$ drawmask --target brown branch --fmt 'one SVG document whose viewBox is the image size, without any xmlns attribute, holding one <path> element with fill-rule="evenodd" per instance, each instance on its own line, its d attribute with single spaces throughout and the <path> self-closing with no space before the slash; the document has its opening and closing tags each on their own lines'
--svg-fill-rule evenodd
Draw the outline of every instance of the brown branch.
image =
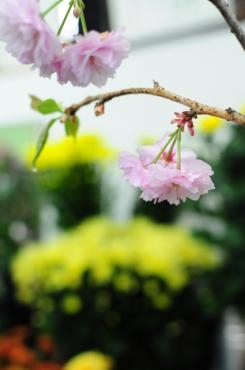
<svg viewBox="0 0 245 370">
<path fill-rule="evenodd" d="M 75 115 L 79 109 L 83 107 L 92 103 L 96 102 L 95 109 L 95 114 L 100 115 L 104 113 L 104 104 L 115 98 L 120 97 L 126 95 L 131 95 L 144 94 L 156 96 L 170 100 L 181 104 L 188 107 L 195 113 L 198 115 L 206 115 L 215 116 L 223 119 L 228 121 L 232 121 L 245 126 L 245 115 L 242 114 L 230 108 L 222 109 L 206 105 L 196 101 L 179 95 L 173 92 L 166 90 L 165 88 L 159 87 L 157 83 L 156 83 L 153 88 L 130 88 L 102 94 L 94 95 L 96 96 L 89 96 L 84 99 L 79 103 L 71 105 L 70 107 L 66 108 L 65 113 L 69 115 Z"/>
<path fill-rule="evenodd" d="M 225 21 L 229 27 L 231 31 L 236 37 L 243 49 L 245 50 L 245 33 L 240 25 L 227 0 L 209 0 L 219 11 L 222 15 Z"/>
</svg>

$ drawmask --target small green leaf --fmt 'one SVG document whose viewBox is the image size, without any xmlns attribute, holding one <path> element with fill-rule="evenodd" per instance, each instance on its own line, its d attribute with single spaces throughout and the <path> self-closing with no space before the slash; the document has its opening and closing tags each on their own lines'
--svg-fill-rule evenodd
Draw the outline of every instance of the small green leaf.
<svg viewBox="0 0 245 370">
<path fill-rule="evenodd" d="M 38 104 L 37 109 L 40 113 L 45 114 L 49 114 L 59 112 L 63 113 L 63 109 L 60 104 L 59 104 L 53 99 L 47 99 L 45 100 L 40 102 L 40 104 Z"/>
<path fill-rule="evenodd" d="M 42 100 L 37 97 L 33 95 L 30 95 L 31 103 L 31 108 L 34 110 L 38 111 L 38 107 L 42 102 Z"/>
<path fill-rule="evenodd" d="M 76 116 L 68 116 L 67 119 L 64 124 L 65 124 L 65 131 L 67 136 L 71 136 L 76 137 L 79 127 L 79 118 Z"/>
<path fill-rule="evenodd" d="M 33 168 L 35 168 L 37 160 L 42 152 L 43 149 L 48 139 L 49 131 L 52 126 L 56 121 L 59 118 L 54 118 L 56 119 L 52 119 L 43 130 L 40 135 L 38 140 L 36 148 L 36 152 L 33 160 L 32 163 Z"/>
<path fill-rule="evenodd" d="M 51 99 L 42 100 L 39 98 L 33 95 L 30 95 L 31 103 L 31 108 L 39 112 L 40 113 L 45 115 L 48 114 L 59 112 L 63 113 L 63 109 L 62 106 L 53 99 L 49 98 Z"/>
</svg>

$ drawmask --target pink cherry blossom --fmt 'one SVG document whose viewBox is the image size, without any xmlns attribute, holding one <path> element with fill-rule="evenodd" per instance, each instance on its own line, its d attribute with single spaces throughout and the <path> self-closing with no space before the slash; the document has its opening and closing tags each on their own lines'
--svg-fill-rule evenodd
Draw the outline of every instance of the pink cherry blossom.
<svg viewBox="0 0 245 370">
<path fill-rule="evenodd" d="M 23 64 L 32 64 L 34 68 L 39 68 L 41 76 L 47 77 L 56 72 L 60 83 L 65 83 L 69 81 L 76 86 L 87 86 L 90 82 L 99 87 L 103 86 L 106 82 L 108 78 L 113 77 L 122 60 L 127 57 L 129 50 L 129 45 L 127 41 L 123 36 L 121 31 L 106 32 L 102 34 L 96 31 L 91 31 L 82 36 L 78 36 L 74 39 L 74 43 L 62 45 L 59 39 L 45 21 L 41 17 L 38 0 L 1 0 L 0 5 L 0 39 L 6 43 L 6 49 Z"/>
<path fill-rule="evenodd" d="M 197 159 L 196 154 L 191 151 L 182 151 L 181 160 L 181 167 L 177 169 L 176 154 L 174 151 L 170 155 L 165 151 L 157 161 L 155 160 L 160 151 L 163 146 L 161 141 L 151 146 L 143 147 L 138 150 L 139 155 L 138 157 L 125 152 L 120 155 L 119 162 L 120 167 L 124 172 L 124 177 L 132 185 L 141 189 L 141 198 L 148 201 L 160 202 L 166 200 L 171 204 L 179 205 L 180 201 L 184 201 L 188 198 L 194 200 L 198 200 L 201 195 L 205 194 L 210 190 L 214 189 L 214 185 L 211 179 L 213 172 L 210 166 L 202 160 Z"/>
<path fill-rule="evenodd" d="M 56 58 L 61 54 L 62 50 L 61 44 L 55 34 L 47 24 L 42 19 L 40 15 L 39 5 L 37 0 L 1 0 L 0 7 L 0 39 L 6 43 L 6 50 L 19 60 L 22 64 L 33 64 L 34 67 L 40 68 L 40 73 L 43 75 L 48 76 L 55 71 L 52 65 L 55 58 Z"/>
<path fill-rule="evenodd" d="M 98 87 L 102 86 L 106 83 L 107 79 L 114 76 L 116 68 L 120 65 L 122 60 L 127 57 L 129 50 L 129 45 L 127 41 L 123 36 L 121 31 L 113 31 L 102 34 L 96 31 L 90 31 L 84 35 L 76 38 L 76 43 L 65 47 L 60 67 L 57 72 L 59 83 L 66 83 L 69 81 L 75 86 L 86 86 L 91 83 Z"/>
</svg>

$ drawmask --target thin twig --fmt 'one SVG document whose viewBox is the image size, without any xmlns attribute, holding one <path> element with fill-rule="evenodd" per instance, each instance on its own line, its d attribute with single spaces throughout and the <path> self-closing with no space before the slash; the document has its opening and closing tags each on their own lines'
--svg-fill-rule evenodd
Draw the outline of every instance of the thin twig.
<svg viewBox="0 0 245 370">
<path fill-rule="evenodd" d="M 209 0 L 219 11 L 222 15 L 225 21 L 229 27 L 231 31 L 236 37 L 243 49 L 245 50 L 245 33 L 239 23 L 227 0 Z"/>
<path fill-rule="evenodd" d="M 232 121 L 245 126 L 245 115 L 239 113 L 231 108 L 223 109 L 218 108 L 206 105 L 196 101 L 179 95 L 157 85 L 152 88 L 130 88 L 102 94 L 100 94 L 93 96 L 89 96 L 82 100 L 80 103 L 74 104 L 67 108 L 66 109 L 65 113 L 69 115 L 75 115 L 79 109 L 83 107 L 92 103 L 96 102 L 95 109 L 95 114 L 100 115 L 104 113 L 104 104 L 115 98 L 120 97 L 126 95 L 131 95 L 144 94 L 156 96 L 170 100 L 181 104 L 188 107 L 195 113 L 198 115 L 206 115 L 215 116 L 223 119 L 228 121 Z"/>
</svg>

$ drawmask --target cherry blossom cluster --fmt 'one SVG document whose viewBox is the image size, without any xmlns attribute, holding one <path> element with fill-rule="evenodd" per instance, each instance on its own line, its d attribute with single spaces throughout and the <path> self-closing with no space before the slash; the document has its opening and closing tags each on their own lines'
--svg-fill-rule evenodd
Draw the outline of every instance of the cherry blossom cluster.
<svg viewBox="0 0 245 370">
<path fill-rule="evenodd" d="M 140 188 L 141 192 L 141 198 L 146 201 L 162 202 L 166 200 L 171 204 L 177 205 L 188 198 L 194 200 L 198 200 L 200 196 L 215 188 L 211 178 L 213 172 L 210 166 L 202 160 L 197 159 L 196 155 L 193 151 L 181 150 L 180 144 L 181 140 L 181 135 L 184 129 L 186 123 L 189 130 L 188 121 L 184 122 L 188 112 L 184 112 L 177 115 L 177 130 L 173 133 L 164 137 L 163 139 L 151 145 L 143 146 L 138 149 L 138 157 L 127 152 L 121 152 L 119 159 L 119 164 L 124 173 L 124 177 L 132 186 Z"/>
<path fill-rule="evenodd" d="M 56 73 L 59 84 L 64 84 L 69 82 L 76 86 L 85 87 L 91 83 L 98 87 L 104 86 L 108 78 L 113 77 L 122 60 L 128 56 L 129 50 L 128 41 L 124 38 L 122 30 L 100 33 L 94 30 L 87 32 L 87 28 L 84 13 L 84 4 L 82 0 L 70 0 L 66 14 L 56 34 L 43 18 L 63 0 L 55 1 L 47 11 L 41 14 L 38 0 L 0 0 L 0 39 L 6 43 L 6 49 L 23 64 L 29 64 L 34 68 L 38 68 L 41 76 L 48 77 Z M 147 201 L 161 202 L 166 200 L 171 204 L 177 205 L 188 198 L 195 200 L 215 187 L 211 179 L 213 172 L 210 166 L 203 161 L 198 159 L 194 152 L 181 150 L 181 138 L 186 127 L 192 137 L 195 133 L 193 119 L 197 117 L 197 113 L 191 110 L 180 113 L 175 113 L 175 118 L 170 122 L 178 126 L 175 131 L 152 145 L 142 147 L 138 149 L 138 156 L 122 151 L 119 160 L 120 167 L 129 183 L 141 189 L 141 198 Z M 72 8 L 74 17 L 80 18 L 84 35 L 75 35 L 70 43 L 62 43 L 60 35 L 68 15 Z M 33 106 L 36 110 L 44 114 L 56 112 L 62 113 L 67 112 L 51 98 L 44 101 L 34 97 Z M 44 146 L 48 136 L 48 130 L 57 119 L 64 123 L 66 128 L 70 128 L 67 132 L 71 131 L 74 137 L 78 126 L 71 128 L 69 119 L 73 115 L 71 114 L 61 116 L 66 118 L 65 122 L 59 117 L 51 120 L 45 129 L 45 134 L 41 138 L 34 161 L 36 161 Z M 96 105 L 95 111 L 96 115 L 104 114 L 104 105 L 101 103 Z M 72 122 L 76 122 L 78 117 L 74 116 Z"/>
<path fill-rule="evenodd" d="M 24 64 L 29 64 L 40 70 L 40 76 L 49 77 L 55 72 L 59 83 L 63 84 L 69 82 L 76 86 L 86 86 L 91 83 L 98 87 L 102 86 L 106 83 L 107 79 L 113 77 L 122 60 L 128 56 L 129 48 L 128 41 L 125 39 L 121 30 L 102 33 L 95 31 L 88 32 L 83 35 L 75 36 L 69 44 L 63 44 L 59 38 L 45 21 L 40 12 L 39 4 L 37 0 L 1 0 L 0 7 L 0 39 L 6 43 L 6 50 Z"/>
</svg>

